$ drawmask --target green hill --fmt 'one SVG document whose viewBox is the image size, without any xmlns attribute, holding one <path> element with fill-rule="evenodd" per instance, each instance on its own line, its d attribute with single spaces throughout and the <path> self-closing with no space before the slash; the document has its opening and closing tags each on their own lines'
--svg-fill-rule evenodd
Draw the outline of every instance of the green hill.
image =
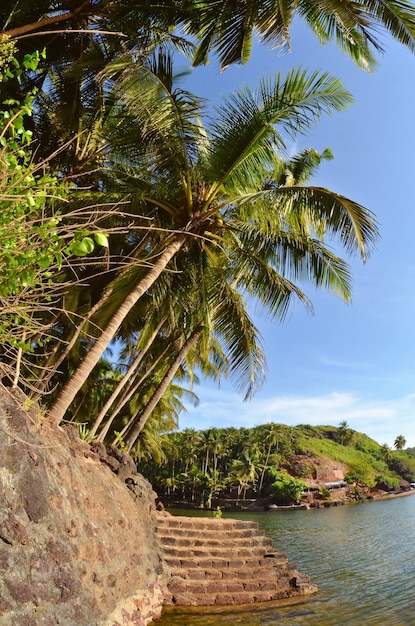
<svg viewBox="0 0 415 626">
<path fill-rule="evenodd" d="M 305 492 L 317 491 L 323 499 L 330 499 L 329 490 L 342 488 L 348 497 L 373 493 L 373 490 L 396 491 L 409 488 L 409 483 L 415 482 L 415 455 L 403 450 L 393 450 L 385 444 L 381 445 L 364 434 L 350 429 L 344 421 L 339 427 L 300 425 L 292 427 L 281 424 L 271 423 L 251 428 L 212 428 L 204 431 L 186 430 L 168 434 L 163 438 L 157 461 L 143 457 L 138 460 L 139 471 L 148 478 L 161 498 L 187 502 L 194 505 L 212 507 L 219 501 L 235 502 L 238 506 L 249 500 L 266 500 L 280 504 L 298 503 Z"/>
</svg>

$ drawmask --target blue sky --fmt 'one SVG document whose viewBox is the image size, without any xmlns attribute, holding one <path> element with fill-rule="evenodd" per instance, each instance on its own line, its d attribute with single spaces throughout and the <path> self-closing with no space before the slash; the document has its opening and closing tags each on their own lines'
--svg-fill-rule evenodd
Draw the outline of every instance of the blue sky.
<svg viewBox="0 0 415 626">
<path fill-rule="evenodd" d="M 376 213 L 382 235 L 375 252 L 366 264 L 357 259 L 351 259 L 354 277 L 353 302 L 348 305 L 333 296 L 304 287 L 314 305 L 314 316 L 297 303 L 292 309 L 284 324 L 271 323 L 257 310 L 252 315 L 262 334 L 268 367 L 266 383 L 250 402 L 245 403 L 225 380 L 220 386 L 204 381 L 194 389 L 200 398 L 200 405 L 181 415 L 179 427 L 207 428 L 213 426 L 250 426 L 271 421 L 294 425 L 301 423 L 338 425 L 344 419 L 354 429 L 366 433 L 380 443 L 392 445 L 397 434 L 403 434 L 409 446 L 415 446 L 415 352 L 415 290 L 414 234 L 415 230 L 415 197 L 413 148 L 415 144 L 414 104 L 415 96 L 415 56 L 385 36 L 386 54 L 379 57 L 379 68 L 371 74 L 361 71 L 333 45 L 321 47 L 303 23 L 296 23 L 292 33 L 292 52 L 286 55 L 255 45 L 251 61 L 246 66 L 232 67 L 221 74 L 213 57 L 210 66 L 196 70 L 187 84 L 196 93 L 215 101 L 244 83 L 255 86 L 261 73 L 269 74 L 299 66 L 329 71 L 339 77 L 355 97 L 355 103 L 348 111 L 323 118 L 312 133 L 300 138 L 293 151 L 309 146 L 321 151 L 328 146 L 332 149 L 335 159 L 324 164 L 313 183 L 330 188 L 359 202 Z"/>
</svg>

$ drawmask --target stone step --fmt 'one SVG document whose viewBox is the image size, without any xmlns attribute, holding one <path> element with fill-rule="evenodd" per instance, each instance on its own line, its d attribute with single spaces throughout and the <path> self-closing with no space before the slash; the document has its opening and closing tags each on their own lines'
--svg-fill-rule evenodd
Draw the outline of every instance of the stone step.
<svg viewBox="0 0 415 626">
<path fill-rule="evenodd" d="M 267 565 L 276 566 L 288 561 L 288 557 L 287 553 L 276 551 L 278 550 L 272 549 L 274 550 L 267 551 L 264 555 L 260 561 L 260 565 Z M 296 564 L 290 564 L 293 566 Z"/>
<path fill-rule="evenodd" d="M 212 531 L 188 531 L 181 529 L 181 533 L 174 529 L 164 529 L 157 528 L 156 532 L 160 542 L 164 545 L 168 545 L 174 543 L 178 545 L 198 545 L 205 544 L 213 547 L 219 545 L 224 545 L 228 544 L 235 545 L 252 545 L 252 543 L 259 545 L 272 546 L 272 540 L 266 537 L 264 533 L 253 531 L 231 531 L 223 535 L 220 533 Z"/>
<path fill-rule="evenodd" d="M 247 580 L 243 581 L 233 580 L 222 580 L 200 581 L 184 580 L 180 578 L 176 579 L 174 578 L 169 585 L 169 591 L 174 596 L 178 594 L 190 594 L 197 595 L 206 594 L 210 596 L 220 593 L 227 593 L 258 592 L 266 591 L 270 593 L 280 592 L 289 588 L 288 580 L 282 582 L 276 579 L 272 580 L 266 578 L 262 578 L 255 580 Z"/>
<path fill-rule="evenodd" d="M 235 558 L 235 556 L 239 559 L 259 559 L 263 558 L 267 551 L 263 546 L 253 546 L 233 548 L 204 546 L 202 547 L 170 545 L 164 545 L 163 548 L 164 555 L 167 557 L 180 558 L 183 556 L 186 558 L 192 557 L 201 558 L 210 558 L 217 557 L 222 559 L 231 560 Z"/>
<path fill-rule="evenodd" d="M 226 537 L 234 539 L 240 539 L 261 538 L 265 537 L 265 533 L 257 528 L 246 528 L 230 529 L 217 527 L 215 528 L 199 528 L 194 526 L 187 528 L 165 526 L 157 524 L 156 528 L 156 532 L 161 535 L 165 536 L 169 535 L 179 537 L 207 537 L 214 538 L 220 536 L 226 535 Z"/>
<path fill-rule="evenodd" d="M 170 577 L 166 600 L 181 606 L 192 605 L 201 606 L 247 604 L 281 599 L 317 591 L 316 586 L 311 584 L 308 577 L 298 572 L 296 564 L 288 562 L 287 554 L 274 549 L 272 542 L 259 528 L 257 523 L 248 521 L 208 518 L 175 517 L 161 514 L 156 519 L 158 540 Z"/>
<path fill-rule="evenodd" d="M 187 556 L 173 557 L 166 554 L 163 549 L 164 560 L 170 569 L 193 569 L 197 568 L 202 570 L 219 569 L 226 571 L 230 569 L 237 570 L 247 569 L 250 570 L 262 567 L 272 570 L 287 564 L 287 557 L 281 552 L 281 557 L 245 558 L 236 557 L 232 558 L 211 557 L 207 556 L 203 557 L 193 557 Z M 292 569 L 296 569 L 296 564 L 289 564 Z"/>
<path fill-rule="evenodd" d="M 226 532 L 234 530 L 241 530 L 245 531 L 249 529 L 254 530 L 259 530 L 259 526 L 256 522 L 230 519 L 216 518 L 172 516 L 157 514 L 157 527 L 166 527 L 178 529 L 188 529 L 211 530 L 216 531 L 220 529 Z"/>
<path fill-rule="evenodd" d="M 292 597 L 299 594 L 289 589 L 284 589 L 277 591 L 235 592 L 209 594 L 193 594 L 185 593 L 172 595 L 172 603 L 178 606 L 213 606 L 218 605 L 223 606 L 252 604 L 256 602 L 267 602 Z"/>
<path fill-rule="evenodd" d="M 229 581 L 236 580 L 243 581 L 260 579 L 258 578 L 276 580 L 276 570 L 272 567 L 259 566 L 246 569 L 239 569 L 229 568 L 223 569 L 213 568 L 209 569 L 197 568 L 170 568 L 171 578 L 181 578 L 185 580 L 225 580 Z M 295 574 L 295 569 L 285 560 L 279 567 L 279 576 L 286 575 Z"/>
</svg>

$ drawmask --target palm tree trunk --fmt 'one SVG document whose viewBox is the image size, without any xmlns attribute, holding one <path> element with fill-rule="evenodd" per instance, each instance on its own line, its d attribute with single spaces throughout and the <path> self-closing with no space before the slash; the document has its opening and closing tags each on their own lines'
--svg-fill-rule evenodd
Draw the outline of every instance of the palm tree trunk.
<svg viewBox="0 0 415 626">
<path fill-rule="evenodd" d="M 149 417 L 173 379 L 182 361 L 199 338 L 203 328 L 203 324 L 200 324 L 195 330 L 190 337 L 186 340 L 169 369 L 156 390 L 151 399 L 142 412 L 140 418 L 132 428 L 126 443 L 128 453 L 135 443 L 141 431 L 145 425 Z"/>
<path fill-rule="evenodd" d="M 142 280 L 140 280 L 121 304 L 95 343 L 62 390 L 54 404 L 50 409 L 49 416 L 55 425 L 59 425 L 71 403 L 99 360 L 105 350 L 116 334 L 126 316 L 141 297 L 154 283 L 174 256 L 182 247 L 186 239 L 186 234 L 178 234 L 166 248 Z"/>
<path fill-rule="evenodd" d="M 264 466 L 261 475 L 260 482 L 258 490 L 258 496 L 260 496 L 262 490 L 265 474 L 268 467 L 268 463 L 271 451 L 272 445 L 272 443 L 270 443 L 268 449 L 266 458 Z"/>
<path fill-rule="evenodd" d="M 243 487 L 242 488 L 242 484 L 239 484 L 237 490 L 237 496 L 236 505 L 238 506 Z"/>
<path fill-rule="evenodd" d="M 11 29 L 6 31 L 0 35 L 0 42 L 4 36 L 5 37 L 14 38 L 34 32 L 59 22 L 70 20 L 76 16 L 80 9 L 60 14 L 50 17 L 44 18 L 35 22 Z M 81 6 L 86 6 L 87 2 L 86 2 Z"/>
<path fill-rule="evenodd" d="M 100 425 L 104 419 L 108 411 L 119 395 L 144 357 L 156 337 L 166 318 L 163 318 L 156 327 L 153 333 L 129 368 L 125 375 L 122 378 L 114 391 L 108 400 L 102 408 L 99 414 L 91 427 L 90 434 L 91 437 L 95 435 Z"/>
<path fill-rule="evenodd" d="M 112 424 L 122 409 L 138 389 L 143 382 L 156 367 L 168 351 L 169 347 L 168 345 L 143 375 L 135 384 L 131 384 L 129 389 L 127 389 L 113 411 L 111 416 L 108 418 L 107 422 L 99 434 L 97 440 L 103 442 Z M 118 435 L 122 438 L 127 431 L 132 422 L 129 422 Z M 114 446 L 118 443 L 118 438 L 115 438 L 112 444 Z"/>
</svg>

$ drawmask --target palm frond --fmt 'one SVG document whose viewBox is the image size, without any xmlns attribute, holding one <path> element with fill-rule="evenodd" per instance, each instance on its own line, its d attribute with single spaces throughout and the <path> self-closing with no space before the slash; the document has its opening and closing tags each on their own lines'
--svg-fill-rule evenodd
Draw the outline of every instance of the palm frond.
<svg viewBox="0 0 415 626">
<path fill-rule="evenodd" d="M 193 61 L 194 65 L 199 65 L 207 62 L 209 51 L 217 52 L 222 70 L 233 63 L 245 63 L 249 60 L 254 30 L 258 32 L 263 40 L 276 46 L 287 46 L 289 38 L 288 32 L 294 13 L 294 3 L 281 0 L 276 0 L 264 2 L 234 2 L 230 0 L 216 0 L 198 5 L 197 15 L 192 15 L 187 22 L 186 27 L 188 32 L 198 37 L 199 41 Z"/>
<path fill-rule="evenodd" d="M 348 264 L 320 241 L 309 236 L 291 232 L 282 232 L 275 236 L 266 235 L 253 225 L 244 227 L 238 237 L 244 245 L 240 252 L 247 267 L 241 278 L 249 292 L 268 308 L 271 306 L 271 315 L 283 320 L 293 296 L 300 300 L 307 308 L 312 309 L 311 303 L 296 283 L 309 284 L 337 295 L 347 302 L 351 300 L 351 272 Z M 249 247 L 259 249 L 258 254 L 248 252 Z"/>
<path fill-rule="evenodd" d="M 274 192 L 276 208 L 286 216 L 290 223 L 303 230 L 314 232 L 324 235 L 324 231 L 332 239 L 337 238 L 348 254 L 360 254 L 363 260 L 367 259 L 374 247 L 379 235 L 376 220 L 372 212 L 361 205 L 341 195 L 323 188 L 309 186 L 311 187 L 296 187 L 280 188 Z"/>
<path fill-rule="evenodd" d="M 248 315 L 242 296 L 231 287 L 219 279 L 216 293 L 214 315 L 213 319 L 215 332 L 223 345 L 229 360 L 229 376 L 238 391 L 245 391 L 245 399 L 249 399 L 262 385 L 265 375 L 265 358 L 261 348 L 261 342 L 259 332 Z"/>
<path fill-rule="evenodd" d="M 323 44 L 334 37 L 344 50 L 352 54 L 353 59 L 365 61 L 359 65 L 365 67 L 365 62 L 369 68 L 373 67 L 371 62 L 373 58 L 370 46 L 375 50 L 382 52 L 383 48 L 378 36 L 381 31 L 389 32 L 396 40 L 405 45 L 411 50 L 415 51 L 415 18 L 413 5 L 405 0 L 375 0 L 364 4 L 355 0 L 344 2 L 336 0 L 321 0 L 315 3 L 308 0 L 300 0 L 298 7 L 299 14 L 304 18 Z"/>
<path fill-rule="evenodd" d="M 367 259 L 374 247 L 379 236 L 376 219 L 372 212 L 358 203 L 327 189 L 311 186 L 278 186 L 251 194 L 247 194 L 228 208 L 228 217 L 233 220 L 237 217 L 249 223 L 255 222 L 266 232 L 278 234 L 285 230 L 323 239 L 326 235 L 333 240 L 338 240 L 348 254 L 360 254 L 363 260 Z"/>
<path fill-rule="evenodd" d="M 316 122 L 322 114 L 345 109 L 353 101 L 350 95 L 344 88 L 338 79 L 326 73 L 315 72 L 310 74 L 300 68 L 288 73 L 284 80 L 279 74 L 276 78 L 262 78 L 257 94 L 247 88 L 239 90 L 219 107 L 215 121 L 211 126 L 211 155 L 206 174 L 208 179 L 218 181 L 213 185 L 212 196 L 220 186 L 232 177 L 247 180 L 264 178 L 264 168 L 272 166 L 276 149 L 282 151 L 285 147 L 283 133 L 293 137 L 300 132 L 304 132 Z"/>
</svg>

